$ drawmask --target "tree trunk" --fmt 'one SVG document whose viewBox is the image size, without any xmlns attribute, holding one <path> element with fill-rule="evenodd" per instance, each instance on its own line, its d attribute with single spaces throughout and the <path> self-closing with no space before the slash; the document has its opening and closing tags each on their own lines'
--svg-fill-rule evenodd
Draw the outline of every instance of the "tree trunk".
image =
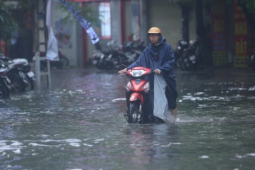
<svg viewBox="0 0 255 170">
<path fill-rule="evenodd" d="M 205 29 L 203 21 L 203 4 L 202 0 L 195 0 L 195 9 L 196 25 L 196 32 L 197 38 L 201 39 L 199 40 L 204 40 L 205 38 L 206 32 L 205 34 Z"/>
<path fill-rule="evenodd" d="M 203 11 L 204 9 L 203 0 L 195 0 L 195 8 L 196 26 L 196 33 L 197 37 L 196 38 L 197 44 L 198 44 L 196 49 L 197 63 L 200 66 L 205 66 L 212 65 L 212 61 L 210 44 L 210 37 L 211 33 L 209 32 L 208 31 L 204 23 L 204 20 L 203 15 L 204 17 Z"/>
<path fill-rule="evenodd" d="M 189 43 L 189 23 L 190 7 L 187 5 L 181 5 L 182 19 L 182 40 L 183 40 Z"/>
</svg>

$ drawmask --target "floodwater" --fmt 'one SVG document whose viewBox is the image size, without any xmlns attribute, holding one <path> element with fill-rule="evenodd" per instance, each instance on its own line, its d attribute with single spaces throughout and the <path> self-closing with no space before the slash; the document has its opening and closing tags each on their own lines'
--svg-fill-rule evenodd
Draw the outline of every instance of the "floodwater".
<svg viewBox="0 0 255 170">
<path fill-rule="evenodd" d="M 176 71 L 179 96 L 178 101 L 178 117 L 176 123 L 162 124 L 132 125 L 128 124 L 123 116 L 126 110 L 124 95 L 124 88 L 127 78 L 117 75 L 117 71 L 108 72 L 104 71 L 81 69 L 69 69 L 65 70 L 52 70 L 52 85 L 50 89 L 44 88 L 28 91 L 22 94 L 11 94 L 10 99 L 0 100 L 0 169 L 23 170 L 133 170 L 217 170 L 249 170 L 255 167 L 255 73 L 245 71 L 237 72 L 233 70 L 214 71 L 209 74 L 205 72 L 191 73 Z"/>
</svg>

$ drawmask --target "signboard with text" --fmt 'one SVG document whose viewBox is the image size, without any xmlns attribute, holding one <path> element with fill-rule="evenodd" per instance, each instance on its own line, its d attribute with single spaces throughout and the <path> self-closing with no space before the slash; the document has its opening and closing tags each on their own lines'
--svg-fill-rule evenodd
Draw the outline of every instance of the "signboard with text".
<svg viewBox="0 0 255 170">
<path fill-rule="evenodd" d="M 223 1 L 216 1 L 216 2 L 212 4 L 211 16 L 212 30 L 212 42 L 213 54 L 212 52 L 213 60 L 213 65 L 216 66 L 223 66 L 227 64 L 227 50 L 226 35 L 226 31 L 225 18 L 226 14 L 225 5 Z"/>
<path fill-rule="evenodd" d="M 248 32 L 247 23 L 245 15 L 242 10 L 240 6 L 239 7 L 236 0 L 235 0 L 234 5 L 234 67 L 247 67 L 248 59 L 249 59 L 248 48 Z"/>
</svg>

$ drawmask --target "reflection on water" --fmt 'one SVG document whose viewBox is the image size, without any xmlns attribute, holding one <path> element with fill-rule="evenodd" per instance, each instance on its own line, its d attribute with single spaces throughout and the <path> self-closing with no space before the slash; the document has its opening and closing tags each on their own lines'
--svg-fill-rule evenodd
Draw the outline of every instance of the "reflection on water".
<svg viewBox="0 0 255 170">
<path fill-rule="evenodd" d="M 182 73 L 177 73 L 177 81 L 179 94 L 178 103 L 178 118 L 175 124 L 162 124 L 133 125 L 127 124 L 123 116 L 126 110 L 124 94 L 124 87 L 127 79 L 116 75 L 116 73 L 105 73 L 100 71 L 88 73 L 83 70 L 72 70 L 65 74 L 60 71 L 53 72 L 53 88 L 29 91 L 22 95 L 12 95 L 10 99 L 0 100 L 0 169 L 52 169 L 56 170 L 71 169 L 95 170 L 116 169 L 137 169 L 141 170 L 170 169 L 176 170 L 191 169 L 231 169 L 235 170 L 250 169 L 254 167 L 255 151 L 254 141 L 255 125 L 254 104 L 255 96 L 254 75 L 248 74 L 242 75 L 215 75 L 209 78 L 205 75 Z"/>
</svg>

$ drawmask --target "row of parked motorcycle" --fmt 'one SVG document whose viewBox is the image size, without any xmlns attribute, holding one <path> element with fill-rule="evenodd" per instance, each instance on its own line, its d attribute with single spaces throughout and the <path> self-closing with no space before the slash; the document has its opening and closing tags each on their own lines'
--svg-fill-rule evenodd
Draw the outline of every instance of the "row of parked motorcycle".
<svg viewBox="0 0 255 170">
<path fill-rule="evenodd" d="M 121 69 L 131 64 L 132 63 L 137 60 L 140 55 L 145 48 L 144 42 L 136 43 L 134 41 L 130 41 L 121 45 L 117 45 L 116 40 L 111 40 L 113 41 L 109 41 L 106 45 L 106 48 L 102 50 L 101 51 L 97 50 L 93 52 L 92 63 L 92 64 L 100 70 Z M 196 40 L 192 43 L 188 43 L 185 41 L 181 40 L 177 42 L 177 47 L 174 51 L 175 55 L 175 61 L 176 66 L 180 68 L 182 70 L 187 71 L 196 70 L 197 63 L 196 50 L 198 44 Z"/>
<path fill-rule="evenodd" d="M 177 44 L 177 48 L 174 50 L 175 60 L 175 65 L 179 68 L 184 71 L 195 71 L 197 68 L 197 50 L 196 52 L 198 45 L 198 41 L 196 40 L 192 41 L 189 43 L 183 40 L 179 40 Z"/>
<path fill-rule="evenodd" d="M 145 48 L 144 42 L 137 43 L 134 41 L 127 42 L 122 44 L 123 45 L 118 45 L 116 40 L 113 40 L 108 42 L 103 50 L 97 50 L 93 52 L 92 63 L 92 64 L 100 70 L 120 69 L 126 67 L 132 63 L 137 60 L 140 55 Z"/>
<path fill-rule="evenodd" d="M 5 54 L 0 53 L 0 99 L 3 98 L 8 98 L 10 95 L 10 93 L 18 93 L 23 92 L 27 89 L 33 90 L 34 88 L 35 75 L 33 71 L 31 71 L 31 69 L 30 65 L 27 60 L 22 58 L 18 59 L 11 59 L 4 55 Z"/>
<path fill-rule="evenodd" d="M 139 43 L 137 44 L 133 41 L 128 42 L 121 45 L 116 45 L 116 40 L 111 40 L 106 45 L 106 49 L 99 51 L 94 51 L 92 59 L 92 64 L 101 70 L 107 70 L 115 68 L 116 69 L 121 69 L 126 67 L 132 63 L 137 60 L 140 55 L 145 48 L 144 42 Z M 199 42 L 200 41 L 196 40 L 189 42 L 182 40 L 177 41 L 177 46 L 174 51 L 175 59 L 175 66 L 179 68 L 184 71 L 193 71 L 197 70 L 198 64 L 203 64 L 203 62 L 198 63 L 199 61 L 198 52 L 199 54 Z M 250 58 L 249 65 L 255 71 L 255 49 L 254 49 Z"/>
<path fill-rule="evenodd" d="M 200 63 L 197 62 L 199 62 L 199 58 L 198 56 L 199 52 L 198 45 L 199 47 L 199 42 L 198 40 L 188 43 L 185 41 L 181 40 L 177 42 L 177 47 L 174 52 L 175 54 L 175 63 L 177 67 L 181 68 L 181 70 L 190 71 L 195 71 L 197 68 L 198 64 L 206 64 L 206 61 L 202 62 L 200 56 Z M 249 67 L 251 67 L 255 72 L 255 48 L 253 48 L 248 63 L 247 63 Z M 202 57 L 204 56 L 206 55 L 202 55 Z M 204 58 L 206 58 L 205 56 Z"/>
</svg>

